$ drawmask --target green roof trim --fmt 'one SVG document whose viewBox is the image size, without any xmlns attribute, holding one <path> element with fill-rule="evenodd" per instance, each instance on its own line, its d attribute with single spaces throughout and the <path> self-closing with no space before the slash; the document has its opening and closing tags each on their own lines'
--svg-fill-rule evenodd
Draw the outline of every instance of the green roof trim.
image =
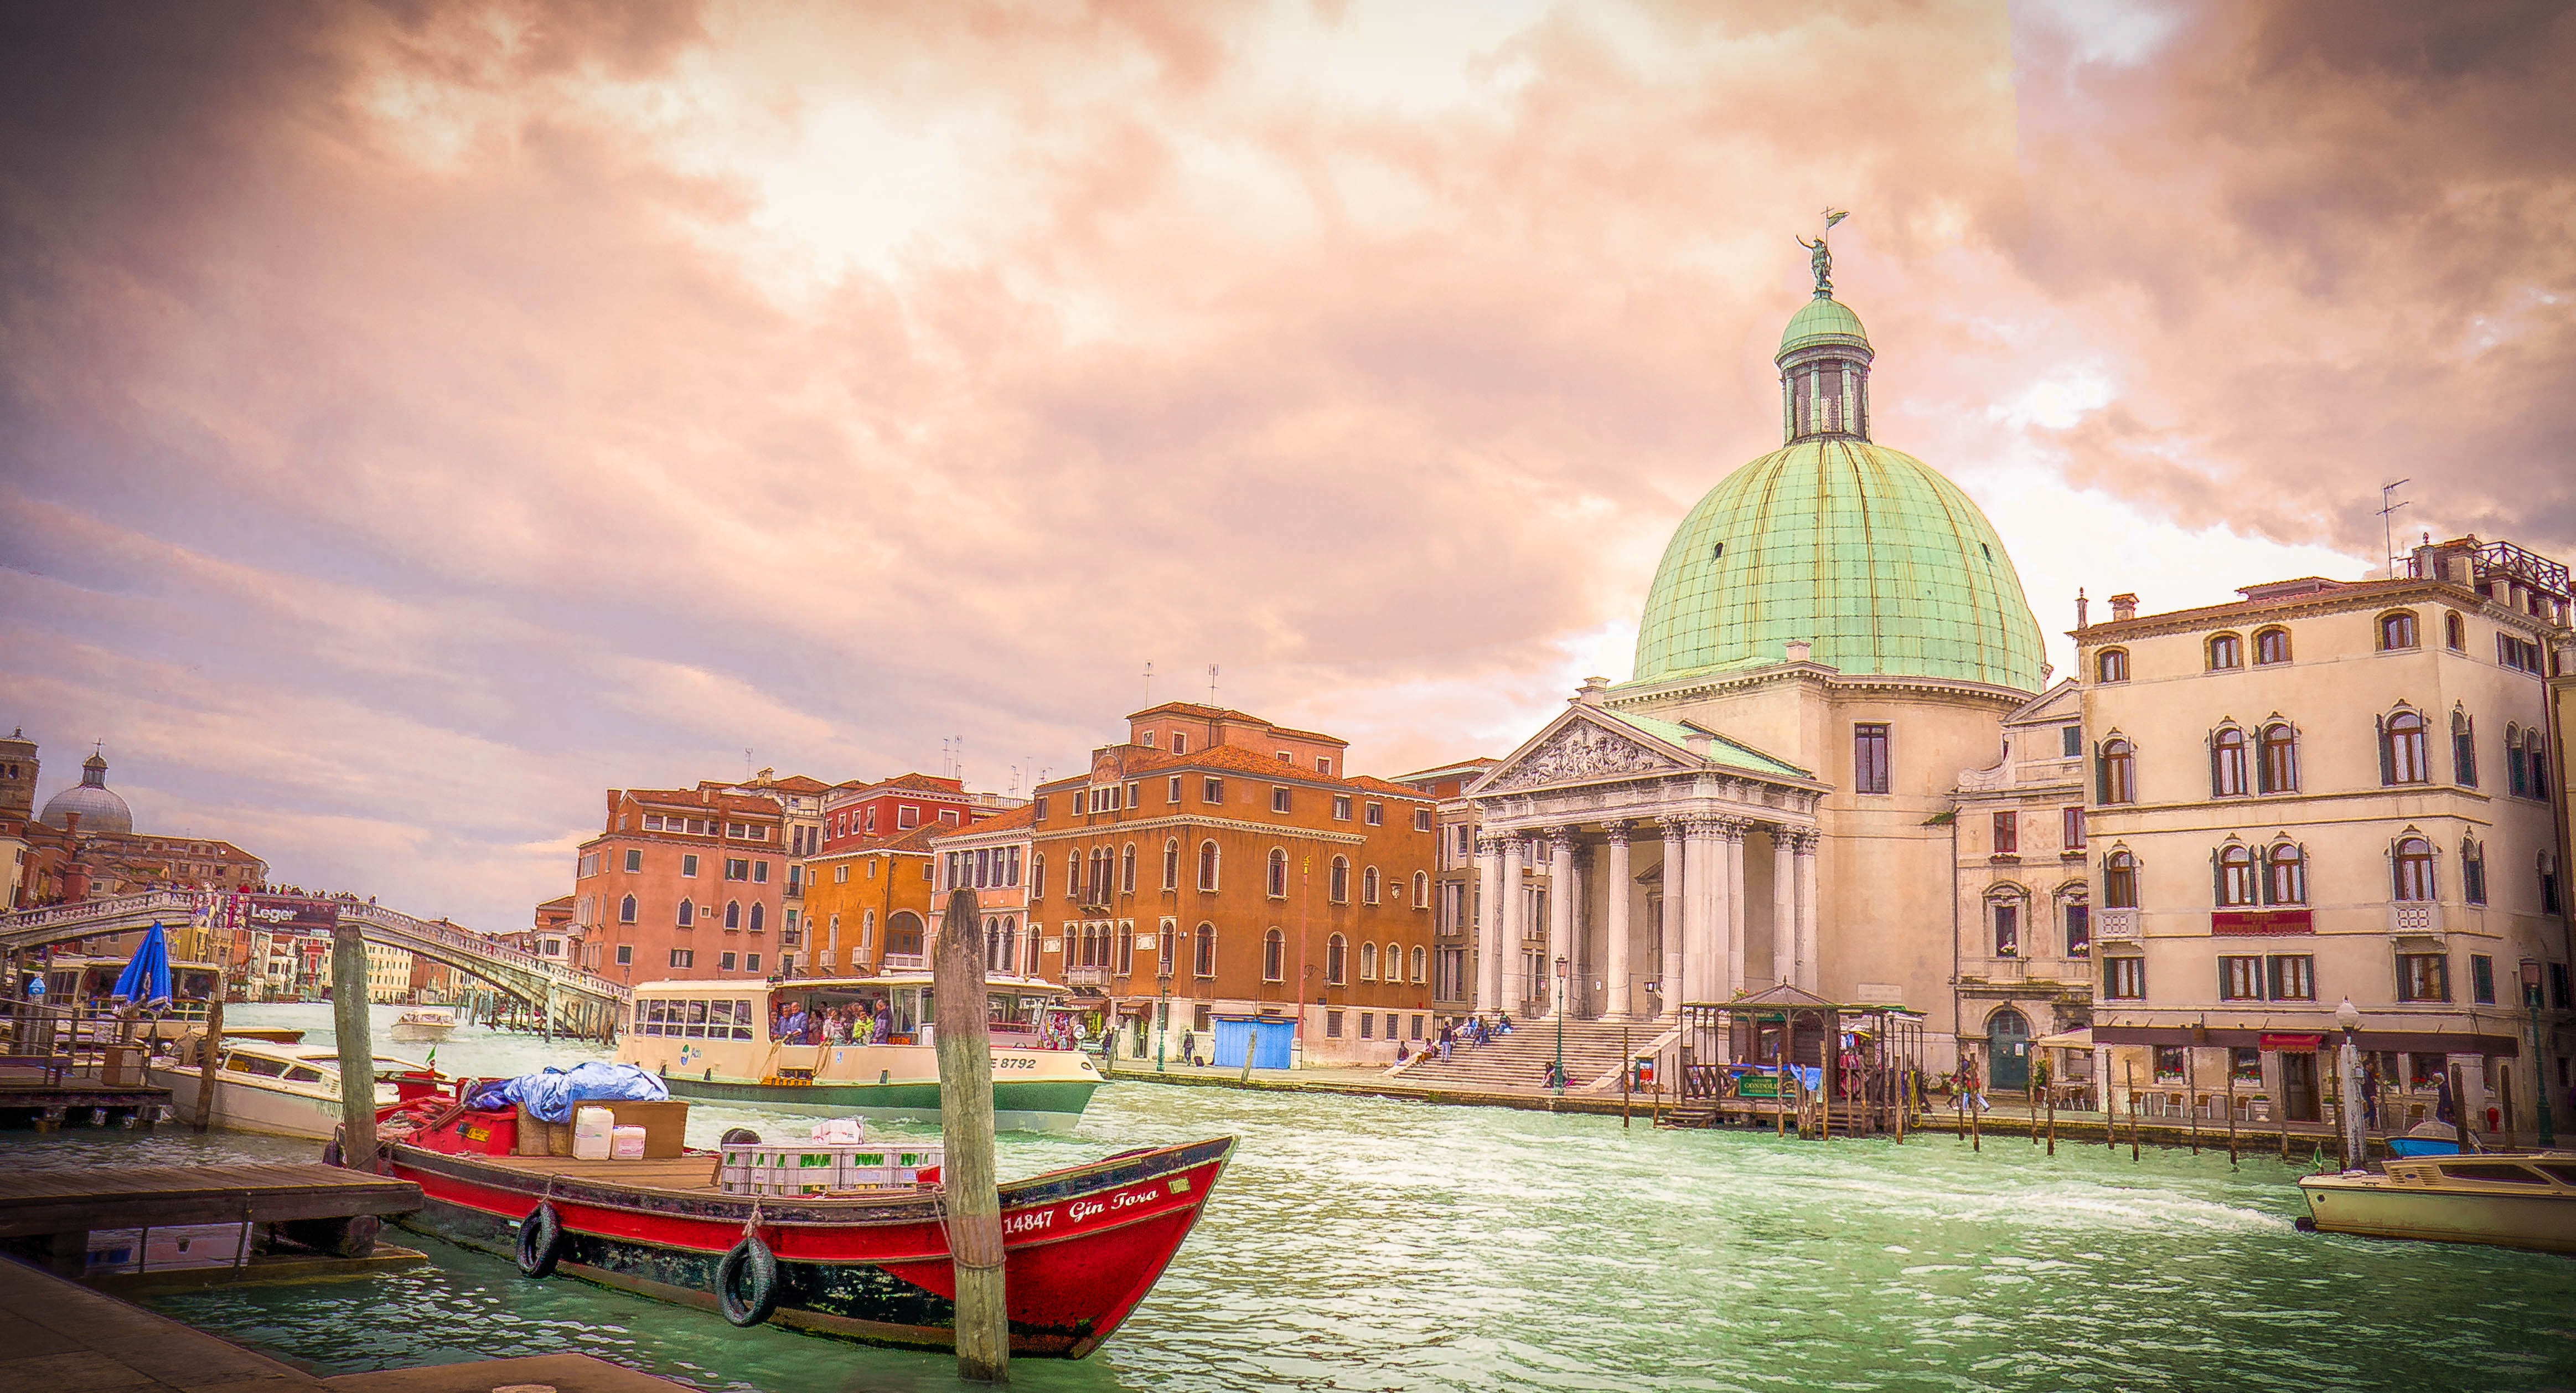
<svg viewBox="0 0 2576 1393">
<path fill-rule="evenodd" d="M 1854 438 L 1809 437 L 1753 460 L 1722 479 L 1690 511 L 1667 544 L 1641 619 L 1633 686 L 1693 673 L 1745 670 L 1780 664 L 1790 640 L 1810 642 L 1810 660 L 1847 672 L 1953 679 L 2036 693 L 2042 686 L 2043 639 L 2001 538 L 1976 504 L 1948 478 L 1910 455 Z M 1795 326 L 1832 302 L 1817 300 L 1791 321 Z"/>
<path fill-rule="evenodd" d="M 1784 761 L 1718 732 L 1701 727 L 1603 707 L 1595 709 L 1600 714 L 1674 746 L 1687 749 L 1687 741 L 1694 736 L 1706 735 L 1712 740 L 1708 755 L 1711 762 L 1756 773 L 1814 780 L 1812 772 Z"/>
</svg>

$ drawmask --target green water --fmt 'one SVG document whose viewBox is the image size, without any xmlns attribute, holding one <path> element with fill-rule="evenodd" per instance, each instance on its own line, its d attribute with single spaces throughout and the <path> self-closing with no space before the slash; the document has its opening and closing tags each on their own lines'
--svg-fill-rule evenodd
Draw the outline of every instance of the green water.
<svg viewBox="0 0 2576 1393">
<path fill-rule="evenodd" d="M 1006 1138 L 1001 1165 L 1012 1176 L 1145 1144 L 1231 1132 L 1242 1143 L 1200 1226 L 1136 1316 L 1091 1360 L 1014 1366 L 1023 1389 L 1118 1389 L 2542 1389 L 2576 1387 L 2576 1259 L 2297 1234 L 2291 1171 L 2266 1158 L 2231 1171 L 2223 1154 L 2128 1153 L 1990 1139 L 1981 1155 L 1946 1137 L 1816 1145 L 1741 1134 L 1625 1131 L 1613 1120 L 1122 1082 L 1101 1090 L 1075 1136 Z M 361 1281 L 161 1298 L 159 1310 L 331 1373 L 484 1356 L 582 1350 L 712 1389 L 953 1389 L 949 1361 L 758 1329 L 561 1279 L 530 1283 L 505 1262 L 411 1238 L 433 1255 L 427 1268 Z M 310 1146 L 167 1127 L 157 1133 L 0 1134 L 0 1165 L 307 1155 Z M 442 1068 L 495 1073 L 577 1053 L 467 1029 L 437 1051 Z M 813 1121 L 694 1108 L 693 1141 L 745 1123 L 777 1136 Z M 327 1043 L 327 1007 L 240 1009 L 243 1022 L 304 1024 Z"/>
</svg>

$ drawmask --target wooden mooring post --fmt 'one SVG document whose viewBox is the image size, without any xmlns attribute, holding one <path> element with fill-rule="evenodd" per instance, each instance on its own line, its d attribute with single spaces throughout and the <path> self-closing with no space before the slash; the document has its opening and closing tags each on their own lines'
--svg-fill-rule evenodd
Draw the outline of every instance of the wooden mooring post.
<svg viewBox="0 0 2576 1393">
<path fill-rule="evenodd" d="M 2139 1160 L 2138 1103 L 2134 1085 L 2134 1067 L 2132 1063 L 2124 1062 L 2124 1080 L 2126 1084 L 2127 1108 L 2130 1125 L 2130 1137 L 2133 1163 Z"/>
<path fill-rule="evenodd" d="M 210 1128 L 219 1081 L 218 1062 L 221 1045 L 225 999 L 225 985 L 219 975 L 209 1009 L 199 1056 L 200 1075 L 192 1130 L 203 1133 Z"/>
<path fill-rule="evenodd" d="M 941 1112 L 945 1150 L 943 1173 L 955 1291 L 954 1335 L 959 1377 L 971 1382 L 1007 1383 L 1010 1358 L 1003 1247 L 997 1188 L 992 1070 L 978 898 L 972 889 L 960 888 L 950 894 L 933 963 Z"/>
<path fill-rule="evenodd" d="M 2057 1130 L 2055 1102 L 2055 1089 L 2048 1090 L 2046 1113 L 2047 1111 L 2047 1134 L 2046 1155 L 2054 1156 L 2057 1145 Z"/>
<path fill-rule="evenodd" d="M 1622 1120 L 1623 1130 L 1629 1128 L 1631 1119 L 1630 1097 L 1635 1063 L 1632 1052 L 1631 1029 L 1622 1027 L 1622 1059 L 1621 1082 Z"/>
<path fill-rule="evenodd" d="M 2186 1063 L 2186 1122 L 2191 1154 L 2196 1156 L 2200 1151 L 2197 1124 L 2201 1103 L 2197 1092 L 2196 1075 L 2197 1053 L 2195 1048 L 2185 1047 L 2184 1052 Z"/>
<path fill-rule="evenodd" d="M 371 1023 L 368 1010 L 366 941 L 358 926 L 344 920 L 335 928 L 332 955 L 334 1024 L 340 1073 L 343 1165 L 375 1173 L 377 1162 L 375 1119 L 375 1078 Z"/>
<path fill-rule="evenodd" d="M 1981 1141 L 1980 1108 L 1969 1106 L 1966 1110 L 1973 1152 L 1981 1152 Z M 1981 1092 L 1979 1101 L 1983 1101 Z"/>
<path fill-rule="evenodd" d="M 2226 1096 L 2228 1116 L 2228 1150 L 2232 1169 L 2239 1166 L 2238 1141 L 2235 1115 L 2236 1071 L 2232 1051 L 2228 1064 L 2228 1087 Z"/>
</svg>

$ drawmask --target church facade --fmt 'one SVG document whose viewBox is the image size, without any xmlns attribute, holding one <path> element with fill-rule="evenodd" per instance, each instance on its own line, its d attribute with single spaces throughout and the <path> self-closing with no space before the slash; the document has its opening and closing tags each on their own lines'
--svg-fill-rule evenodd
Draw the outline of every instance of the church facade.
<svg viewBox="0 0 2576 1393">
<path fill-rule="evenodd" d="M 1896 1003 L 1924 1013 L 1934 1065 L 1957 1036 L 1954 796 L 1963 772 L 1995 764 L 2004 719 L 2032 704 L 2047 682 L 2041 635 L 2001 539 L 1975 504 L 1937 469 L 1873 441 L 1869 382 L 1874 351 L 1856 314 L 1834 298 L 1821 252 L 1815 293 L 1786 326 L 1779 349 L 1784 445 L 1728 474 L 1683 518 L 1664 554 L 1641 619 L 1635 675 L 1625 684 L 1591 678 L 1563 711 L 1466 790 L 1476 812 L 1479 926 L 1472 981 L 1479 1010 L 1669 1021 L 1681 1003 L 1718 1001 L 1783 982 L 1838 1000 Z"/>
</svg>

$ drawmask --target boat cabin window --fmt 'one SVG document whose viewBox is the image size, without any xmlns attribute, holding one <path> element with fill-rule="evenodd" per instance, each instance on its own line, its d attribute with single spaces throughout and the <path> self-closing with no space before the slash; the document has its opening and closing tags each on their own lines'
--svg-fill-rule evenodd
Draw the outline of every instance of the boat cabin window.
<svg viewBox="0 0 2576 1393">
<path fill-rule="evenodd" d="M 2500 1163 L 2445 1163 L 2440 1168 L 2445 1179 L 2528 1185 L 2545 1185 L 2549 1183 L 2543 1177 L 2519 1165 Z"/>
<path fill-rule="evenodd" d="M 2563 1185 L 2576 1186 L 2576 1164 L 2563 1164 L 2541 1163 L 2538 1168 L 2551 1176 Z"/>
<path fill-rule="evenodd" d="M 756 1019 L 753 1002 L 743 999 L 647 999 L 639 1004 L 640 1019 L 636 1032 L 643 1035 L 707 1039 L 753 1040 Z"/>
<path fill-rule="evenodd" d="M 284 1074 L 288 1066 L 282 1061 L 256 1055 L 232 1054 L 226 1057 L 224 1071 L 268 1077 L 278 1077 Z"/>
<path fill-rule="evenodd" d="M 323 1083 L 323 1076 L 320 1071 L 310 1067 L 300 1065 L 291 1067 L 285 1072 L 284 1077 L 288 1082 L 315 1084 Z"/>
</svg>

